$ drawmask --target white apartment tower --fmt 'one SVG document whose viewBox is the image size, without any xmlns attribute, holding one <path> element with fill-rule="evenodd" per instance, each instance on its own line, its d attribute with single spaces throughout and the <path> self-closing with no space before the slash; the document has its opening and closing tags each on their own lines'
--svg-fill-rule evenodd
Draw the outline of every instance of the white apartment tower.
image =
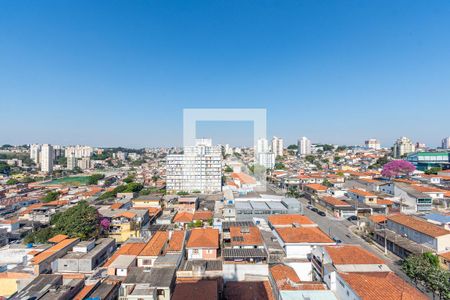
<svg viewBox="0 0 450 300">
<path fill-rule="evenodd" d="M 400 158 L 404 155 L 415 151 L 415 146 L 408 137 L 400 137 L 395 143 L 393 147 L 393 156 L 396 158 Z"/>
<path fill-rule="evenodd" d="M 65 157 L 73 156 L 76 158 L 90 157 L 93 151 L 93 148 L 89 146 L 77 145 L 75 146 L 69 146 L 65 148 Z"/>
<path fill-rule="evenodd" d="M 441 144 L 442 149 L 450 149 L 450 137 L 447 137 L 442 140 L 442 146 Z"/>
<path fill-rule="evenodd" d="M 275 155 L 270 149 L 269 145 L 268 140 L 264 138 L 261 138 L 257 140 L 256 150 L 255 148 L 255 150 L 256 162 L 267 169 L 271 169 L 274 167 L 275 163 Z"/>
<path fill-rule="evenodd" d="M 368 149 L 372 149 L 377 150 L 381 149 L 381 147 L 380 142 L 376 139 L 369 139 L 365 141 L 365 147 Z"/>
<path fill-rule="evenodd" d="M 30 145 L 30 159 L 31 159 L 37 164 L 41 163 L 40 162 L 40 159 L 41 145 L 37 144 L 34 144 Z"/>
<path fill-rule="evenodd" d="M 181 191 L 190 192 L 199 191 L 203 193 L 209 193 L 221 191 L 222 183 L 222 158 L 220 146 L 212 146 L 212 139 L 197 139 L 195 145 L 184 147 L 184 154 L 171 154 L 166 157 L 166 183 L 168 191 L 177 192 Z"/>
<path fill-rule="evenodd" d="M 283 156 L 283 140 L 282 138 L 278 138 L 274 136 L 272 140 L 272 151 L 275 155 L 276 156 Z"/>
<path fill-rule="evenodd" d="M 52 173 L 53 169 L 53 163 L 54 151 L 52 145 L 47 144 L 43 144 L 41 148 L 41 152 L 40 161 L 41 171 L 47 173 Z"/>
<path fill-rule="evenodd" d="M 304 137 L 303 137 L 298 140 L 298 154 L 301 156 L 303 156 L 311 154 L 311 142 L 308 138 Z"/>
<path fill-rule="evenodd" d="M 71 156 L 67 156 L 67 169 L 69 170 L 73 170 L 77 165 L 77 158 L 73 155 L 69 155 Z"/>
</svg>

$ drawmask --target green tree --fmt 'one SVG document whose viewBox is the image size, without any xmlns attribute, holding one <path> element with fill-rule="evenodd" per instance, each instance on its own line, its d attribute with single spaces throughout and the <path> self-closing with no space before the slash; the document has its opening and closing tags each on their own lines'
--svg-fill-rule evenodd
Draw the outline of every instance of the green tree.
<svg viewBox="0 0 450 300">
<path fill-rule="evenodd" d="M 95 185 L 97 184 L 99 180 L 103 179 L 106 176 L 103 174 L 91 174 L 93 175 L 89 176 L 88 180 L 88 184 L 91 185 Z"/>
<path fill-rule="evenodd" d="M 6 183 L 8 185 L 14 185 L 18 183 L 19 181 L 17 179 L 11 178 L 7 180 Z"/>
<path fill-rule="evenodd" d="M 433 167 L 427 170 L 425 170 L 425 174 L 430 175 L 435 175 L 440 171 L 442 171 L 442 168 L 440 167 Z"/>
<path fill-rule="evenodd" d="M 224 172 L 230 173 L 234 171 L 233 170 L 230 166 L 226 165 L 224 169 Z"/>
<path fill-rule="evenodd" d="M 131 182 L 126 185 L 126 189 L 122 192 L 127 193 L 135 193 L 139 192 L 143 189 L 143 185 L 141 183 Z"/>
<path fill-rule="evenodd" d="M 288 146 L 287 149 L 290 150 L 297 150 L 298 149 L 298 145 L 294 144 L 292 144 Z"/>
<path fill-rule="evenodd" d="M 49 191 L 41 200 L 41 201 L 46 203 L 49 202 L 56 200 L 59 196 L 61 194 L 57 191 Z"/>
<path fill-rule="evenodd" d="M 32 243 L 46 243 L 49 239 L 55 235 L 54 232 L 53 228 L 49 226 L 38 230 L 29 234 L 24 238 L 24 242 L 25 244 Z"/>
<path fill-rule="evenodd" d="M 277 170 L 283 170 L 285 169 L 285 165 L 281 162 L 277 162 L 276 164 L 275 162 L 274 169 Z"/>
<path fill-rule="evenodd" d="M 307 155 L 306 157 L 305 155 L 305 160 L 310 163 L 312 164 L 313 162 L 314 164 L 315 158 L 313 155 Z"/>
<path fill-rule="evenodd" d="M 80 201 L 74 206 L 61 213 L 57 213 L 56 219 L 53 223 L 55 234 L 65 234 L 71 237 L 78 237 L 84 240 L 94 238 L 98 236 L 99 228 L 99 220 L 97 210 L 93 207 L 89 205 L 86 201 Z"/>
<path fill-rule="evenodd" d="M 134 180 L 134 175 L 131 175 L 127 176 L 124 180 L 123 178 L 123 182 L 127 183 L 128 184 L 133 182 Z"/>
<path fill-rule="evenodd" d="M 9 174 L 11 170 L 11 167 L 7 164 L 4 162 L 0 162 L 0 173 L 5 174 Z"/>
</svg>

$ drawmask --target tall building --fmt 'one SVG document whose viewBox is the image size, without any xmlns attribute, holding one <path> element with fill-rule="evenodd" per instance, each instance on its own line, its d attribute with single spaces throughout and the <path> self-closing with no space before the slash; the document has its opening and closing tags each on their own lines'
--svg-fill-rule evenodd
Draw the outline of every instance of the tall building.
<svg viewBox="0 0 450 300">
<path fill-rule="evenodd" d="M 444 149 L 450 149 L 450 137 L 447 137 L 442 140 L 441 148 Z"/>
<path fill-rule="evenodd" d="M 83 170 L 90 169 L 91 165 L 91 161 L 89 157 L 83 157 L 77 161 L 77 166 L 81 169 Z"/>
<path fill-rule="evenodd" d="M 184 147 L 184 154 L 171 154 L 166 157 L 166 186 L 168 191 L 177 192 L 181 191 L 190 192 L 199 191 L 203 193 L 208 193 L 221 191 L 222 183 L 222 158 L 220 146 L 212 146 L 212 139 L 198 139 L 194 146 Z"/>
<path fill-rule="evenodd" d="M 257 140 L 256 153 L 268 153 L 270 150 L 268 140 L 264 138 L 261 138 Z"/>
<path fill-rule="evenodd" d="M 308 138 L 304 137 L 303 137 L 298 140 L 298 154 L 301 156 L 303 156 L 311 154 L 311 142 Z"/>
<path fill-rule="evenodd" d="M 272 169 L 274 167 L 275 163 L 275 155 L 270 149 L 268 141 L 264 138 L 260 138 L 259 140 L 258 138 L 256 149 L 255 148 L 256 153 L 255 153 L 257 165 L 258 164 L 268 169 Z"/>
<path fill-rule="evenodd" d="M 31 159 L 37 164 L 41 163 L 40 162 L 40 159 L 41 145 L 37 144 L 34 144 L 30 145 L 30 159 Z"/>
<path fill-rule="evenodd" d="M 372 149 L 377 150 L 381 149 L 381 146 L 378 140 L 376 139 L 369 139 L 365 141 L 365 147 L 368 149 Z"/>
<path fill-rule="evenodd" d="M 73 156 L 77 158 L 90 157 L 93 151 L 93 148 L 89 146 L 77 145 L 75 146 L 69 146 L 65 148 L 65 157 Z"/>
<path fill-rule="evenodd" d="M 50 173 L 52 173 L 53 169 L 53 163 L 54 151 L 52 145 L 47 144 L 43 144 L 41 148 L 40 164 L 42 173 L 43 172 Z"/>
<path fill-rule="evenodd" d="M 393 147 L 393 156 L 396 158 L 400 158 L 406 154 L 411 153 L 415 151 L 415 146 L 408 137 L 400 137 L 395 143 Z"/>
<path fill-rule="evenodd" d="M 272 140 L 272 151 L 275 155 L 276 156 L 283 156 L 283 140 L 282 138 L 278 138 L 274 136 Z"/>
<path fill-rule="evenodd" d="M 71 155 L 67 157 L 67 169 L 69 170 L 73 170 L 77 165 L 77 158 L 73 155 Z"/>
</svg>

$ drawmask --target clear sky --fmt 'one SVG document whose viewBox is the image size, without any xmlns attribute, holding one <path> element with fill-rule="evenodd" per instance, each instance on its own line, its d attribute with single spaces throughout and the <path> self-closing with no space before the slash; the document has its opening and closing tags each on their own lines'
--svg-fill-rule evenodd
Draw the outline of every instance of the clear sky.
<svg viewBox="0 0 450 300">
<path fill-rule="evenodd" d="M 450 1 L 303 1 L 233 0 L 213 1 L 110 1 L 24 1 L 0 1 L 0 143 L 21 144 L 25 143 L 86 144 L 97 146 L 165 146 L 182 144 L 182 108 L 267 108 L 268 135 L 284 137 L 287 144 L 292 143 L 300 136 L 307 136 L 314 142 L 346 144 L 360 144 L 368 137 L 378 138 L 386 147 L 401 135 L 436 146 L 444 136 L 450 136 Z M 221 143 L 228 136 L 231 143 L 241 144 L 251 140 L 251 124 L 244 123 L 242 129 L 236 124 L 199 124 L 199 134 L 210 135 Z"/>
</svg>

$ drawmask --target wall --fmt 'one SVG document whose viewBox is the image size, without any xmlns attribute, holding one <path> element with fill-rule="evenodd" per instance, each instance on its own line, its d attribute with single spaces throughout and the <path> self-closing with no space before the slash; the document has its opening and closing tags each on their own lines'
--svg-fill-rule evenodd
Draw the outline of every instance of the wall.
<svg viewBox="0 0 450 300">
<path fill-rule="evenodd" d="M 243 263 L 241 264 L 227 263 L 223 263 L 223 277 L 224 281 L 241 281 L 245 280 L 246 276 L 252 275 L 267 276 L 269 275 L 269 271 L 268 264 L 247 264 Z"/>
<path fill-rule="evenodd" d="M 285 263 L 289 266 L 293 268 L 299 277 L 301 281 L 312 281 L 312 263 L 308 261 L 304 261 L 306 262 L 291 262 Z"/>
</svg>

